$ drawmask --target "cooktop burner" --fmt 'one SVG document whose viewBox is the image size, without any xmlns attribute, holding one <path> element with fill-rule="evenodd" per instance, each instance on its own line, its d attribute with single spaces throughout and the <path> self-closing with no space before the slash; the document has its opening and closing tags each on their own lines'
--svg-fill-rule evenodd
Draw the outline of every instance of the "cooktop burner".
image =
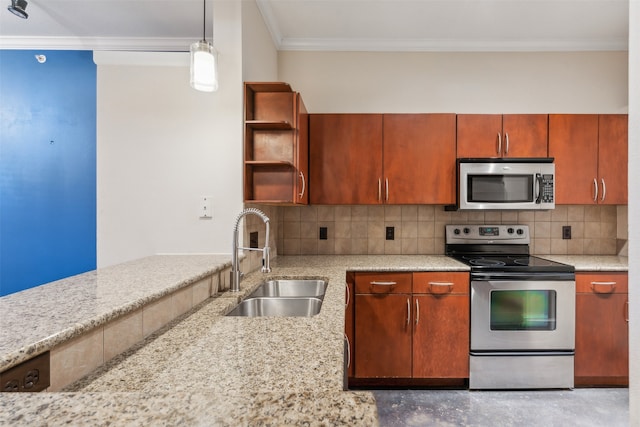
<svg viewBox="0 0 640 427">
<path fill-rule="evenodd" d="M 469 255 L 459 254 L 450 256 L 472 267 L 472 270 L 493 271 L 566 271 L 572 271 L 573 267 L 568 265 L 556 262 L 535 256 L 527 255 L 506 255 L 502 254 L 496 255 L 489 255 L 473 254 Z"/>
<path fill-rule="evenodd" d="M 534 273 L 538 272 L 555 273 L 575 272 L 574 267 L 529 254 L 529 228 L 525 225 L 474 225 L 446 225 L 445 230 L 445 253 L 450 256 L 470 266 L 472 272 L 493 272 Z"/>
</svg>

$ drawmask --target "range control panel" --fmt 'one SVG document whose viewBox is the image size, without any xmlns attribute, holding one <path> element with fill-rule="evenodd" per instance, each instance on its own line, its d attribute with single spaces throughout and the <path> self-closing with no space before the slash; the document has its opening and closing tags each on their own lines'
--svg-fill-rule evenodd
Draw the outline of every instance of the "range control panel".
<svg viewBox="0 0 640 427">
<path fill-rule="evenodd" d="M 445 225 L 445 235 L 446 243 L 450 244 L 455 243 L 499 243 L 528 244 L 530 240 L 528 225 L 490 225 L 468 224 L 462 225 Z"/>
</svg>

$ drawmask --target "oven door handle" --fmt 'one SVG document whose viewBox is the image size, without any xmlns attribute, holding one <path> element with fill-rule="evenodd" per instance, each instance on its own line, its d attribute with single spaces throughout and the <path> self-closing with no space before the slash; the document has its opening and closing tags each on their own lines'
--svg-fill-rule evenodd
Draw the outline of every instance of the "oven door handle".
<svg viewBox="0 0 640 427">
<path fill-rule="evenodd" d="M 571 272 L 564 273 L 552 272 L 515 273 L 511 272 L 471 272 L 471 281 L 502 281 L 506 280 L 523 281 L 547 281 L 551 280 L 556 281 L 575 281 L 575 273 Z"/>
</svg>

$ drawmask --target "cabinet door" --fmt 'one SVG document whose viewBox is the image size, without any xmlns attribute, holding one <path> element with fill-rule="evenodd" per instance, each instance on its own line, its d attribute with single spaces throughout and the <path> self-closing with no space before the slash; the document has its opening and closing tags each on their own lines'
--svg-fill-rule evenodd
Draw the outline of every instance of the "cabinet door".
<svg viewBox="0 0 640 427">
<path fill-rule="evenodd" d="M 414 295 L 413 369 L 412 374 L 414 378 L 469 378 L 469 295 Z"/>
<path fill-rule="evenodd" d="M 463 158 L 468 157 L 501 157 L 502 129 L 502 115 L 468 114 L 459 114 L 457 117 L 457 157 Z"/>
<path fill-rule="evenodd" d="M 354 273 L 348 271 L 346 281 L 345 296 L 346 300 L 345 307 L 345 336 L 347 340 L 347 377 L 353 377 L 354 373 L 354 352 L 355 348 L 354 343 L 354 314 L 355 282 Z"/>
<path fill-rule="evenodd" d="M 628 116 L 622 114 L 618 115 L 599 115 L 598 167 L 598 171 L 600 192 L 597 203 L 623 205 L 628 203 L 627 173 L 628 169 Z"/>
<path fill-rule="evenodd" d="M 296 146 L 297 154 L 297 160 L 296 165 L 297 171 L 295 191 L 293 198 L 296 204 L 308 204 L 309 200 L 309 188 L 308 184 L 309 176 L 309 116 L 301 96 L 298 93 L 297 97 L 298 113 L 297 118 L 298 122 L 296 127 L 297 129 L 297 142 Z"/>
<path fill-rule="evenodd" d="M 355 378 L 411 378 L 411 324 L 410 320 L 411 302 L 411 294 L 384 294 L 380 295 L 366 294 L 357 294 L 355 304 Z"/>
<path fill-rule="evenodd" d="M 577 295 L 576 300 L 576 334 L 575 367 L 576 385 L 628 385 L 628 290 L 627 275 L 623 273 L 598 273 L 596 274 L 576 274 Z"/>
<path fill-rule="evenodd" d="M 310 114 L 310 203 L 315 204 L 374 204 L 381 203 L 382 191 L 382 114 Z"/>
<path fill-rule="evenodd" d="M 502 130 L 503 128 L 502 144 L 503 156 L 516 158 L 527 157 L 547 157 L 548 151 L 548 114 L 509 114 L 503 115 Z"/>
<path fill-rule="evenodd" d="M 593 204 L 595 197 L 595 184 L 597 177 L 598 115 L 586 115 L 552 114 L 549 118 L 549 156 L 555 158 L 555 182 L 556 204 Z"/>
<path fill-rule="evenodd" d="M 383 148 L 385 187 L 384 202 L 392 204 L 455 204 L 456 190 L 455 186 L 456 178 L 455 172 L 456 148 L 456 122 L 454 114 L 385 114 L 383 120 L 384 125 Z"/>
</svg>

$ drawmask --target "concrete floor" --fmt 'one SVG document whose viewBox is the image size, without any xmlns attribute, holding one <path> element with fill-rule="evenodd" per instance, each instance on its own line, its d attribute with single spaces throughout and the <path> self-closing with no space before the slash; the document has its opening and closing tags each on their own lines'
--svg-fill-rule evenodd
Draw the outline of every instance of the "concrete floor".
<svg viewBox="0 0 640 427">
<path fill-rule="evenodd" d="M 533 426 L 605 426 L 609 427 L 628 426 L 628 389 L 624 388 L 606 389 L 541 390 L 527 391 L 479 391 L 457 390 L 373 390 L 378 406 L 380 427 L 409 426 L 484 426 L 497 427 L 516 426 L 520 427 Z"/>
</svg>

